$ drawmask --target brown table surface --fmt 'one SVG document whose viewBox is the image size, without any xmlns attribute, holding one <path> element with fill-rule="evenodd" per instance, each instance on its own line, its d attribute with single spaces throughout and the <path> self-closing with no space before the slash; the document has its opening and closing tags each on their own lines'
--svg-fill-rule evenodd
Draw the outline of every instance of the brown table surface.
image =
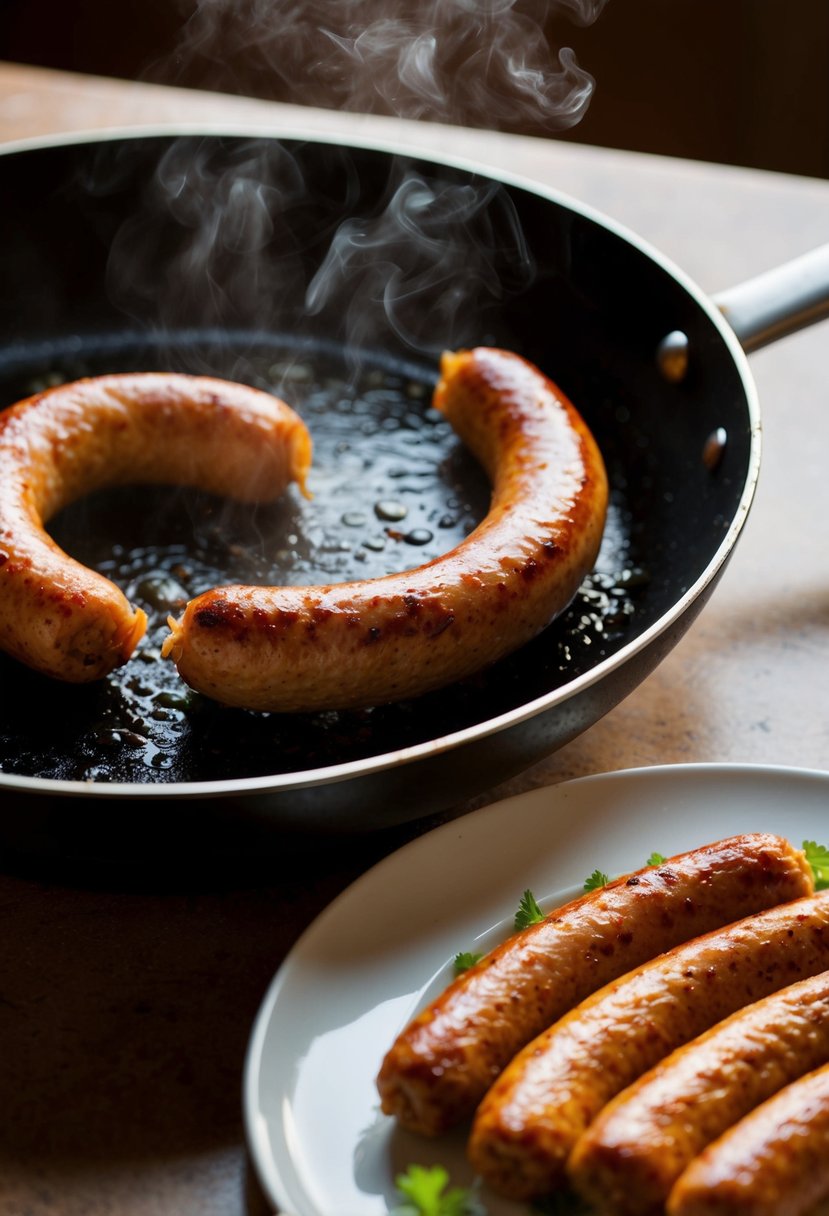
<svg viewBox="0 0 829 1216">
<path fill-rule="evenodd" d="M 246 1158 L 240 1112 L 240 1078 L 246 1042 L 259 1002 L 278 964 L 307 921 L 359 872 L 421 829 L 414 825 L 367 838 L 275 855 L 272 868 L 214 870 L 172 878 L 145 873 L 57 868 L 53 862 L 6 865 L 0 884 L 3 924 L 0 975 L 0 1215 L 237 1216 L 266 1210 Z M 712 600 L 683 641 L 637 691 L 586 734 L 480 802 L 589 773 L 661 763 L 746 762 L 828 769 L 829 559 L 825 536 L 829 509 L 826 326 L 818 326 L 757 353 L 751 361 L 764 410 L 764 464 L 755 506 L 734 557 Z M 610 213 L 661 248 L 712 293 L 829 239 L 829 183 L 488 133 L 314 111 L 256 101 L 65 75 L 0 64 L 0 140 L 106 127 L 203 122 L 251 127 L 275 134 L 313 132 L 377 137 L 393 145 L 467 157 L 550 183 Z M 70 804 L 62 804 L 64 830 L 71 832 Z"/>
</svg>

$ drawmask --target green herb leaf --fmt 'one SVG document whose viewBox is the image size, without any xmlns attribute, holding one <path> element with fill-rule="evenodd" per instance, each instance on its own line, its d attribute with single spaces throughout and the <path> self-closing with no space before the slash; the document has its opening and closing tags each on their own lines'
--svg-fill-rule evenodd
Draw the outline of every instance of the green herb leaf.
<svg viewBox="0 0 829 1216">
<path fill-rule="evenodd" d="M 514 918 L 514 926 L 516 931 L 522 930 L 544 919 L 544 913 L 538 904 L 531 890 L 526 888 Z"/>
<path fill-rule="evenodd" d="M 396 1188 L 407 1201 L 393 1210 L 390 1216 L 486 1216 L 485 1211 L 469 1188 L 449 1187 L 449 1172 L 441 1165 L 427 1167 L 411 1164 L 406 1171 L 395 1179 Z"/>
<path fill-rule="evenodd" d="M 652 867 L 660 866 L 664 864 L 666 860 L 665 856 L 657 852 L 652 852 L 645 864 Z"/>
<path fill-rule="evenodd" d="M 601 888 L 607 885 L 610 881 L 608 875 L 598 870 L 593 871 L 589 878 L 584 881 L 584 890 L 587 892 Z"/>
<path fill-rule="evenodd" d="M 812 870 L 816 890 L 823 890 L 829 888 L 829 849 L 812 841 L 804 841 L 802 846 L 806 859 Z"/>
<path fill-rule="evenodd" d="M 480 953 L 468 952 L 459 952 L 454 958 L 453 963 L 455 974 L 459 975 L 470 969 L 473 966 L 484 956 Z"/>
</svg>

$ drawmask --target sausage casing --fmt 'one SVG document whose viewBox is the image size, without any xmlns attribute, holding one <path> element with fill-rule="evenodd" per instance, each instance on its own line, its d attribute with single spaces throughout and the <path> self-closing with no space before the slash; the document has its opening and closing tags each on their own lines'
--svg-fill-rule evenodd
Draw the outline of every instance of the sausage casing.
<svg viewBox="0 0 829 1216">
<path fill-rule="evenodd" d="M 383 1109 L 410 1130 L 434 1136 L 470 1114 L 498 1074 L 524 1045 L 597 988 L 682 941 L 766 907 L 812 892 L 812 877 L 801 853 L 778 836 L 756 833 L 730 838 L 689 852 L 617 880 L 570 903 L 506 941 L 458 979 L 412 1021 L 387 1053 L 377 1079 Z"/>
<path fill-rule="evenodd" d="M 282 402 L 258 390 L 207 377 L 148 373 L 104 376 L 65 384 L 28 399 L 0 413 L 0 649 L 47 675 L 75 683 L 98 679 L 126 661 L 145 629 L 146 619 L 113 583 L 69 557 L 47 534 L 43 525 L 65 505 L 104 486 L 134 483 L 167 483 L 193 486 L 248 502 L 278 498 L 292 477 L 303 484 L 310 461 L 311 441 L 299 417 Z"/>
<path fill-rule="evenodd" d="M 608 1104 L 577 1144 L 568 1164 L 568 1176 L 581 1196 L 613 1216 L 659 1216 L 675 1181 L 692 1160 L 710 1143 L 760 1103 L 803 1074 L 829 1061 L 829 970 L 781 990 L 733 1014 L 700 1037 L 672 1053 Z"/>
<path fill-rule="evenodd" d="M 829 1064 L 792 1083 L 758 1107 L 702 1152 L 688 1167 L 673 1187 L 667 1205 L 668 1216 L 803 1216 L 829 1193 Z"/>
<path fill-rule="evenodd" d="M 576 1143 L 599 1112 L 615 1096 L 666 1055 L 743 1006 L 796 981 L 829 968 L 829 892 L 822 892 L 757 914 L 676 947 L 599 990 L 525 1047 L 499 1077 L 478 1108 L 470 1137 L 469 1154 L 473 1164 L 495 1190 L 514 1198 L 531 1198 L 551 1192 L 564 1181 L 566 1163 Z"/>
<path fill-rule="evenodd" d="M 587 427 L 567 398 L 537 369 L 512 353 L 483 348 L 444 356 L 434 400 L 494 483 L 490 510 L 480 525 L 456 549 L 416 569 L 372 580 L 319 587 L 224 587 L 191 600 L 164 645 L 186 683 L 224 704 L 265 711 L 286 712 L 362 707 L 416 696 L 474 673 L 530 640 L 567 606 L 596 559 L 605 521 L 608 488 L 602 457 Z"/>
</svg>

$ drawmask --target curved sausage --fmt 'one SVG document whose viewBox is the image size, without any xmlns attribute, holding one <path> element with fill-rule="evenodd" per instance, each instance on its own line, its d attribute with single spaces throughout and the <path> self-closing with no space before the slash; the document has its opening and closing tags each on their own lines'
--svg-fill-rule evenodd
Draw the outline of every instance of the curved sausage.
<svg viewBox="0 0 829 1216">
<path fill-rule="evenodd" d="M 563 1182 L 566 1162 L 576 1143 L 607 1102 L 676 1047 L 692 1039 L 739 1008 L 793 982 L 829 968 L 829 891 L 756 914 L 679 946 L 599 990 L 526 1047 L 504 1071 L 478 1107 L 470 1138 L 469 1153 L 472 1163 L 495 1190 L 514 1198 L 527 1199 L 548 1193 Z"/>
<path fill-rule="evenodd" d="M 778 836 L 756 833 L 726 839 L 670 859 L 658 868 L 648 867 L 579 898 L 506 941 L 458 979 L 402 1032 L 384 1059 L 377 1081 L 383 1109 L 410 1130 L 434 1136 L 470 1114 L 500 1071 L 525 1044 L 597 988 L 682 941 L 777 903 L 786 902 L 813 891 L 812 877 L 802 853 Z"/>
<path fill-rule="evenodd" d="M 667 1207 L 668 1216 L 805 1216 L 817 1202 L 829 1195 L 829 1064 L 792 1083 L 750 1113 L 695 1159 L 672 1188 Z"/>
<path fill-rule="evenodd" d="M 755 1107 L 801 1075 L 829 1062 L 829 972 L 823 972 L 746 1007 L 672 1054 L 612 1100 L 578 1142 L 568 1164 L 568 1175 L 579 1194 L 604 1212 L 626 1216 L 660 1216 L 675 1180 L 704 1148 Z"/>
<path fill-rule="evenodd" d="M 289 407 L 262 391 L 210 378 L 149 373 L 105 376 L 66 384 L 30 398 L 0 413 L 0 649 L 48 676 L 76 683 L 98 679 L 126 661 L 146 629 L 145 614 L 133 608 L 116 585 L 66 555 L 46 533 L 44 523 L 71 501 L 102 487 L 130 483 L 169 483 L 193 486 L 248 502 L 277 498 L 292 477 L 302 485 L 310 462 L 311 443 L 303 423 Z"/>
<path fill-rule="evenodd" d="M 490 511 L 468 538 L 449 553 L 414 570 L 377 579 L 323 587 L 275 588 L 235 586 L 211 591 L 190 602 L 163 646 L 187 684 L 224 704 L 265 711 L 300 711 L 362 707 L 416 696 L 476 672 L 529 641 L 568 605 L 597 556 L 606 514 L 607 484 L 602 458 L 587 427 L 561 392 L 538 370 L 513 353 L 483 348 L 444 356 L 434 401 L 494 482 Z"/>
</svg>

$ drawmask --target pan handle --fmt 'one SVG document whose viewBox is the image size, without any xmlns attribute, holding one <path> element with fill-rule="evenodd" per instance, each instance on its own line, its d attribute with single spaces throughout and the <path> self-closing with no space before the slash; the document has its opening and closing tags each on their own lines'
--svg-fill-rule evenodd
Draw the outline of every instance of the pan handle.
<svg viewBox="0 0 829 1216">
<path fill-rule="evenodd" d="M 750 352 L 829 316 L 829 243 L 793 260 L 715 295 L 714 302 L 724 315 L 746 352 Z"/>
</svg>

